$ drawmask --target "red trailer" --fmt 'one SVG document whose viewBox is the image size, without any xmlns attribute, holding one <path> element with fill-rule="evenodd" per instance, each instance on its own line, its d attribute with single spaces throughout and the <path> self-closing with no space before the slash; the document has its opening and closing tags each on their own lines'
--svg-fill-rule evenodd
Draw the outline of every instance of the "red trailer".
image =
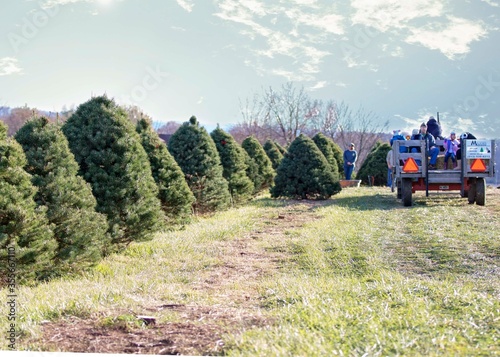
<svg viewBox="0 0 500 357">
<path fill-rule="evenodd" d="M 470 204 L 485 205 L 486 177 L 493 177 L 495 172 L 495 150 L 496 144 L 494 140 L 461 139 L 462 160 L 456 169 L 442 170 L 443 169 L 428 170 L 428 160 L 426 144 L 426 140 L 394 140 L 393 145 L 393 178 L 393 191 L 397 190 L 397 198 L 402 200 L 404 206 L 412 206 L 412 194 L 418 191 L 425 191 L 428 197 L 430 191 L 459 191 L 462 197 L 467 197 Z M 436 140 L 437 146 L 444 146 L 443 140 Z M 417 152 L 411 152 L 411 148 L 414 148 Z"/>
</svg>

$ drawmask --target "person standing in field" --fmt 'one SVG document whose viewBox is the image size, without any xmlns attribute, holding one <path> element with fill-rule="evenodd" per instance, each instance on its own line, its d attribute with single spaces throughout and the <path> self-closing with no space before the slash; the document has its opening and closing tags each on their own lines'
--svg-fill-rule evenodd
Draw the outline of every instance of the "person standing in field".
<svg viewBox="0 0 500 357">
<path fill-rule="evenodd" d="M 388 151 L 386 158 L 386 162 L 388 167 L 387 178 L 387 185 L 388 187 L 392 187 L 392 183 L 393 177 L 392 179 L 393 173 L 393 149 L 391 148 L 392 149 Z"/>
<path fill-rule="evenodd" d="M 343 155 L 345 176 L 346 180 L 350 180 L 354 169 L 357 158 L 357 152 L 355 151 L 355 147 L 354 143 L 351 143 L 349 149 L 345 150 Z"/>
</svg>

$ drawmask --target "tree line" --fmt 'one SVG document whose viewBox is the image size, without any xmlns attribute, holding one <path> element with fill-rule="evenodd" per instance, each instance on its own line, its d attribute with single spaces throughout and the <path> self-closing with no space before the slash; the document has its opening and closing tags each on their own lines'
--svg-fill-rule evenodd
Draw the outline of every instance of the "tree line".
<svg viewBox="0 0 500 357">
<path fill-rule="evenodd" d="M 239 144 L 232 135 L 218 127 L 209 134 L 194 116 L 180 126 L 165 146 L 152 126 L 150 118 L 141 114 L 132 122 L 128 111 L 106 96 L 98 96 L 82 104 L 62 123 L 35 114 L 10 138 L 6 124 L 0 123 L 0 260 L 6 263 L 8 247 L 14 247 L 17 255 L 20 281 L 29 283 L 83 270 L 93 265 L 106 255 L 123 250 L 129 243 L 150 240 L 157 232 L 190 222 L 194 214 L 207 214 L 246 202 L 262 192 L 269 191 L 274 198 L 325 199 L 341 191 L 339 177 L 343 166 L 341 149 L 334 141 L 319 132 L 312 139 L 301 133 L 286 147 L 268 138 L 263 146 L 255 136 L 248 136 Z"/>
</svg>

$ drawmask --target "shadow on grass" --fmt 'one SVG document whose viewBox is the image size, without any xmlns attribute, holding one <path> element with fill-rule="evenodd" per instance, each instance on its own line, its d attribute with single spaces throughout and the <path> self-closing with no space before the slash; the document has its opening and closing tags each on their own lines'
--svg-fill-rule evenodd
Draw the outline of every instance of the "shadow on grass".
<svg viewBox="0 0 500 357">
<path fill-rule="evenodd" d="M 418 191 L 412 195 L 413 204 L 409 207 L 404 207 L 402 201 L 396 197 L 396 193 L 379 190 L 362 189 L 351 192 L 353 194 L 342 192 L 326 200 L 317 200 L 275 199 L 268 197 L 258 197 L 247 204 L 256 207 L 283 208 L 289 206 L 304 204 L 310 206 L 309 210 L 313 211 L 324 207 L 337 206 L 360 211 L 387 210 L 412 209 L 416 207 L 457 206 L 466 206 L 468 203 L 467 198 L 462 198 L 459 192 L 436 192 L 430 191 L 428 198 L 423 191 Z"/>
<path fill-rule="evenodd" d="M 370 194 L 368 190 L 367 193 L 362 193 L 356 192 L 356 194 L 347 196 L 341 193 L 333 196 L 329 199 L 325 200 L 308 200 L 286 199 L 275 199 L 268 197 L 259 197 L 248 203 L 248 205 L 257 207 L 280 208 L 296 205 L 304 204 L 310 206 L 309 210 L 313 211 L 322 208 L 332 206 L 338 206 L 361 211 L 382 210 L 402 209 L 402 204 L 400 200 L 397 200 L 396 195 L 391 193 L 388 194 L 376 192 Z"/>
</svg>

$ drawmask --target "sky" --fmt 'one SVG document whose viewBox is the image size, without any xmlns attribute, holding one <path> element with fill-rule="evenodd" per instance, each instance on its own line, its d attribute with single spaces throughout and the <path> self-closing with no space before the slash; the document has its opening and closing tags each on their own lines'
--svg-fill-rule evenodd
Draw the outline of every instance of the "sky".
<svg viewBox="0 0 500 357">
<path fill-rule="evenodd" d="M 469 131 L 481 138 L 500 138 L 500 0 L 343 0 L 337 1 L 285 0 L 3 0 L 0 27 L 0 106 L 28 106 L 49 111 L 57 111 L 84 103 L 93 96 L 105 94 L 123 105 L 137 105 L 156 122 L 187 121 L 191 115 L 196 115 L 200 123 L 210 130 L 219 124 L 226 129 L 242 121 L 241 103 L 268 88 L 279 89 L 288 82 L 305 89 L 312 99 L 343 101 L 354 109 L 362 106 L 365 111 L 374 113 L 381 122 L 389 121 L 388 132 L 397 129 L 410 132 L 431 115 L 439 114 L 444 133 Z"/>
</svg>

